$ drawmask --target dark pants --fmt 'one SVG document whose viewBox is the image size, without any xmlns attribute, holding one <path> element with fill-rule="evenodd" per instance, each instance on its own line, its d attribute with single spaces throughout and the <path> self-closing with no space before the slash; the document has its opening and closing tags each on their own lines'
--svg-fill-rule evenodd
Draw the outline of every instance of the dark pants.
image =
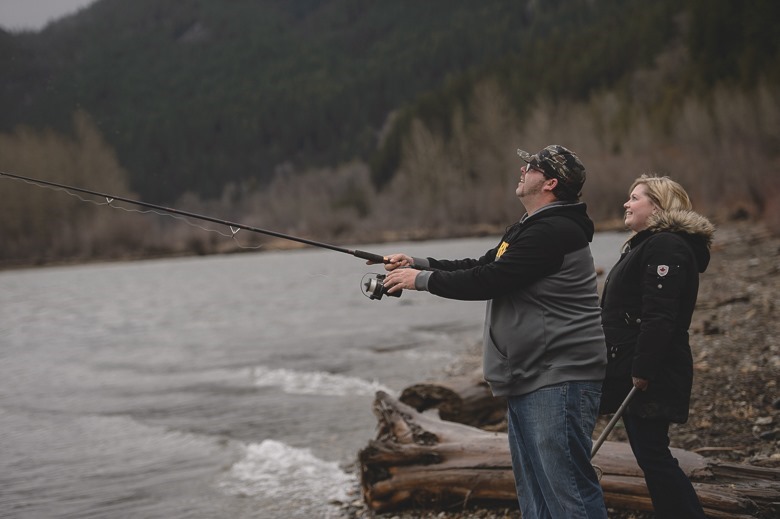
<svg viewBox="0 0 780 519">
<path fill-rule="evenodd" d="M 645 419 L 626 413 L 622 417 L 632 450 L 640 467 L 644 473 L 645 481 L 651 497 L 657 519 L 670 519 L 705 518 L 703 510 L 691 483 L 669 450 L 669 421 Z"/>
</svg>

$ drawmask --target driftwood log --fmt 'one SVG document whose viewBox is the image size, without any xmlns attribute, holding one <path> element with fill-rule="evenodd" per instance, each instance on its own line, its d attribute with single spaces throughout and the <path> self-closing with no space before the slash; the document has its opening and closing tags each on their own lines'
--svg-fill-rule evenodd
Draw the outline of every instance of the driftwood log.
<svg viewBox="0 0 780 519">
<path fill-rule="evenodd" d="M 409 507 L 443 509 L 464 508 L 472 505 L 517 507 L 516 495 L 506 434 L 482 430 L 462 424 L 444 421 L 432 413 L 420 413 L 383 392 L 377 392 L 373 410 L 378 420 L 377 435 L 359 454 L 362 493 L 367 506 L 380 513 Z M 714 518 L 778 517 L 780 510 L 780 470 L 714 461 L 685 450 L 673 449 L 674 455 L 691 479 L 708 516 Z M 651 512 L 652 507 L 642 475 L 628 446 L 623 443 L 606 441 L 593 460 L 602 472 L 601 482 L 607 506 L 611 508 Z"/>
<path fill-rule="evenodd" d="M 419 412 L 438 408 L 440 419 L 460 423 L 488 430 L 505 430 L 506 399 L 493 396 L 482 375 L 481 368 L 471 374 L 452 378 L 446 381 L 415 384 L 404 389 L 399 397 L 400 401 L 414 408 Z"/>
</svg>

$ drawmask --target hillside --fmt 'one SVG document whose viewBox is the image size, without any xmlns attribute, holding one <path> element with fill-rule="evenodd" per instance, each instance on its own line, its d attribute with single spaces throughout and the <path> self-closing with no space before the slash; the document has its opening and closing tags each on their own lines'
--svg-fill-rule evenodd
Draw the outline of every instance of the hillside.
<svg viewBox="0 0 780 519">
<path fill-rule="evenodd" d="M 780 3 L 768 0 L 744 3 L 733 0 L 574 0 L 382 2 L 368 3 L 351 0 L 236 0 L 227 4 L 201 0 L 175 2 L 100 0 L 89 7 L 36 33 L 0 34 L 0 170 L 129 197 L 326 242 L 375 242 L 378 236 L 437 238 L 498 231 L 523 212 L 513 192 L 518 170 L 517 147 L 534 150 L 554 142 L 567 145 L 583 158 L 589 172 L 583 198 L 599 225 L 619 219 L 628 184 L 645 171 L 670 175 L 687 187 L 697 209 L 717 221 L 744 218 L 765 220 L 771 229 L 780 230 L 780 34 L 771 23 L 780 18 Z M 0 262 L 14 264 L 222 252 L 267 244 L 257 236 L 244 237 L 244 244 L 159 218 L 111 213 L 65 196 L 3 182 L 6 203 L 0 206 Z"/>
<path fill-rule="evenodd" d="M 365 3 L 341 0 L 300 0 L 234 1 L 227 6 L 204 0 L 174 2 L 101 0 L 85 11 L 46 28 L 40 34 L 3 35 L 3 68 L 9 71 L 4 85 L 0 127 L 6 132 L 21 123 L 67 131 L 77 106 L 91 115 L 131 176 L 131 187 L 150 200 L 172 200 L 189 189 L 207 197 L 218 197 L 225 182 L 240 180 L 269 181 L 276 167 L 287 162 L 301 166 L 331 165 L 357 157 L 367 158 L 376 148 L 378 134 L 391 111 L 500 54 L 517 46 L 510 28 L 524 25 L 525 9 L 495 1 L 481 2 L 479 7 L 464 1 Z"/>
<path fill-rule="evenodd" d="M 673 84 L 666 85 L 665 99 L 681 90 L 728 80 L 748 85 L 760 76 L 779 77 L 776 59 L 779 38 L 768 23 L 779 13 L 775 2 L 700 1 L 576 0 L 509 2 L 500 0 L 361 3 L 350 0 L 238 0 L 226 5 L 203 0 L 173 2 L 101 0 L 89 8 L 36 33 L 0 34 L 0 61 L 3 67 L 0 131 L 10 132 L 21 123 L 71 134 L 71 119 L 78 109 L 89 114 L 129 174 L 130 187 L 151 201 L 172 201 L 187 190 L 208 198 L 218 198 L 227 182 L 251 181 L 265 186 L 282 165 L 299 169 L 333 166 L 356 158 L 372 162 L 374 182 L 384 185 L 393 177 L 401 159 L 400 145 L 415 116 L 447 131 L 453 111 L 467 102 L 476 83 L 487 77 L 499 78 L 516 113 L 526 113 L 536 97 L 583 100 L 603 89 L 620 89 L 634 71 L 649 66 L 680 33 L 680 16 L 691 21 L 684 43 L 691 53 L 693 67 Z M 724 26 L 730 38 L 720 38 Z"/>
</svg>

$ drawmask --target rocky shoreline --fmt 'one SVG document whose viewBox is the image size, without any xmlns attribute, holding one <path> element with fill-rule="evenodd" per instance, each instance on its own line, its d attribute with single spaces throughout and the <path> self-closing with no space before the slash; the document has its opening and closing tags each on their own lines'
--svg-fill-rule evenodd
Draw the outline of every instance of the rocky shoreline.
<svg viewBox="0 0 780 519">
<path fill-rule="evenodd" d="M 780 467 L 780 325 L 776 315 L 780 304 L 780 237 L 772 236 L 764 226 L 749 221 L 719 226 L 712 249 L 712 260 L 707 272 L 701 276 L 699 297 L 690 332 L 695 371 L 690 418 L 686 424 L 672 426 L 670 433 L 671 445 L 722 460 L 772 467 Z M 515 519 L 521 517 L 517 508 L 472 508 L 454 511 L 430 510 L 408 510 L 378 515 L 365 506 L 356 487 L 350 503 L 339 503 L 342 519 Z M 475 345 L 441 376 L 455 375 L 473 370 L 480 364 L 479 346 Z M 610 518 L 640 519 L 651 518 L 652 514 L 611 510 Z M 618 423 L 609 440 L 625 441 L 625 435 Z M 602 417 L 597 428 L 597 435 L 608 420 Z"/>
</svg>

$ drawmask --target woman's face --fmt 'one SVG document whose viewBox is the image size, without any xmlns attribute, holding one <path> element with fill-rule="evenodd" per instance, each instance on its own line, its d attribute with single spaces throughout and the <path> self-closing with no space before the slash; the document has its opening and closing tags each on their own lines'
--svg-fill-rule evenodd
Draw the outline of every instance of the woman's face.
<svg viewBox="0 0 780 519">
<path fill-rule="evenodd" d="M 628 200 L 624 205 L 625 210 L 624 221 L 626 226 L 631 230 L 635 232 L 639 232 L 647 228 L 647 220 L 653 214 L 657 207 L 647 195 L 645 184 L 638 184 L 632 191 Z"/>
</svg>

